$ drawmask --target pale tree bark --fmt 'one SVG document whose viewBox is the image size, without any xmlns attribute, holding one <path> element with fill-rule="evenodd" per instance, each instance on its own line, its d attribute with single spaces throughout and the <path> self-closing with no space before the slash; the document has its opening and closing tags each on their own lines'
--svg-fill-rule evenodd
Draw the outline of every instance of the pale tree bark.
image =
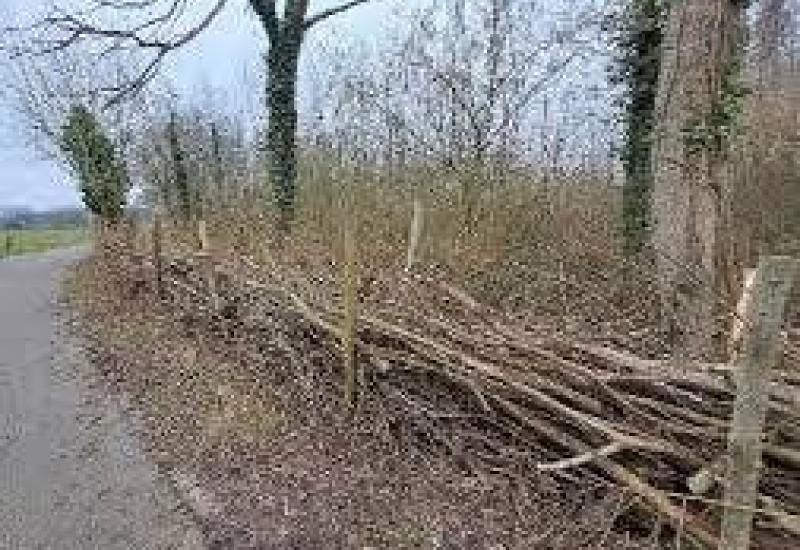
<svg viewBox="0 0 800 550">
<path fill-rule="evenodd" d="M 743 356 L 737 363 L 737 392 L 731 429 L 728 440 L 728 456 L 724 500 L 725 506 L 719 550 L 745 550 L 749 549 L 754 512 L 753 508 L 757 504 L 759 480 L 761 475 L 764 432 L 773 369 L 778 365 L 783 355 L 783 345 L 780 329 L 784 322 L 786 303 L 798 269 L 798 262 L 794 258 L 773 256 L 760 261 L 753 284 L 753 299 L 747 319 L 748 330 L 743 343 Z"/>
<path fill-rule="evenodd" d="M 682 0 L 671 3 L 664 40 L 658 91 L 656 99 L 655 142 L 653 154 L 654 176 L 653 206 L 654 226 L 652 240 L 656 255 L 662 303 L 662 319 L 676 354 L 684 358 L 705 358 L 716 355 L 719 343 L 719 314 L 733 298 L 738 282 L 729 237 L 731 220 L 730 187 L 726 157 L 727 146 L 721 128 L 714 128 L 714 114 L 724 93 L 724 85 L 741 47 L 742 6 L 737 0 Z"/>
</svg>

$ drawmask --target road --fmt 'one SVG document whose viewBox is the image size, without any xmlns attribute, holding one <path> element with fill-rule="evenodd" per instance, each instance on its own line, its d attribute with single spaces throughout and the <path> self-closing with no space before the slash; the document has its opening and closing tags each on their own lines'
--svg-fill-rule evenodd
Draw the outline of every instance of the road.
<svg viewBox="0 0 800 550">
<path fill-rule="evenodd" d="M 93 397 L 80 373 L 82 361 L 79 346 L 59 335 L 54 298 L 61 270 L 80 255 L 78 248 L 0 261 L 0 548 L 6 550 L 185 549 L 202 547 L 201 538 L 171 488 L 139 449 L 129 422 L 110 398 Z"/>
</svg>

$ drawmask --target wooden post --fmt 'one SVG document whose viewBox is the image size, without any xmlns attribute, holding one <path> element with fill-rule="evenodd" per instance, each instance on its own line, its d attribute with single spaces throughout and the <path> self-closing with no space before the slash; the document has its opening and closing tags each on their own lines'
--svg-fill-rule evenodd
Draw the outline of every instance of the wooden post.
<svg viewBox="0 0 800 550">
<path fill-rule="evenodd" d="M 422 203 L 419 197 L 415 197 L 413 204 L 413 217 L 409 232 L 409 238 L 407 254 L 407 270 L 411 269 L 415 261 L 423 229 L 423 223 L 424 211 Z"/>
<path fill-rule="evenodd" d="M 214 312 L 219 312 L 221 308 L 221 300 L 218 292 L 217 273 L 214 264 L 214 259 L 212 253 L 207 231 L 207 226 L 205 220 L 198 220 L 198 239 L 200 250 L 197 255 L 201 263 L 201 269 L 206 279 L 211 299 L 211 307 Z"/>
<path fill-rule="evenodd" d="M 152 235 L 153 243 L 153 262 L 156 274 L 156 283 L 157 297 L 162 300 L 164 296 L 162 273 L 162 233 L 161 218 L 159 213 L 155 213 L 153 220 L 153 231 Z"/>
<path fill-rule="evenodd" d="M 341 333 L 344 358 L 345 392 L 344 398 L 346 408 L 351 409 L 355 406 L 357 384 L 357 370 L 355 354 L 356 310 L 357 295 L 356 286 L 356 249 L 354 233 L 351 220 L 345 221 L 344 240 L 343 308 L 343 319 Z"/>
<path fill-rule="evenodd" d="M 209 247 L 209 243 L 208 239 L 206 222 L 203 220 L 198 220 L 198 239 L 201 252 L 202 251 L 208 251 Z"/>
<path fill-rule="evenodd" d="M 743 284 L 742 293 L 735 309 L 735 315 L 730 333 L 727 350 L 729 361 L 734 362 L 739 355 L 738 350 L 738 346 L 741 339 L 745 320 L 748 316 L 748 312 L 752 298 L 752 288 L 755 280 L 757 269 L 745 269 L 743 275 Z"/>
<path fill-rule="evenodd" d="M 798 269 L 798 260 L 786 257 L 768 257 L 760 261 L 752 286 L 752 300 L 747 315 L 742 353 L 737 363 L 737 394 L 734 406 L 733 421 L 728 443 L 728 460 L 724 501 L 725 508 L 719 550 L 746 550 L 749 546 L 752 527 L 753 510 L 756 503 L 761 464 L 764 425 L 768 400 L 771 371 L 781 358 L 783 351 L 780 333 L 786 300 Z"/>
</svg>

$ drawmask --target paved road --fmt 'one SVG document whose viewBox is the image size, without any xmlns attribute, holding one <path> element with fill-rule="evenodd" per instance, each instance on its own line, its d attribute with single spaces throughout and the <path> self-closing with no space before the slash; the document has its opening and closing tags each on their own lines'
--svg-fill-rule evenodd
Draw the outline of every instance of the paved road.
<svg viewBox="0 0 800 550">
<path fill-rule="evenodd" d="M 82 360 L 77 345 L 56 337 L 54 293 L 60 270 L 78 257 L 79 250 L 73 249 L 19 259 L 0 260 L 0 549 L 19 550 L 51 549 L 58 550 L 187 549 L 200 547 L 199 534 L 179 505 L 170 487 L 143 456 L 124 417 L 109 399 L 88 398 L 83 378 L 76 375 Z"/>
</svg>

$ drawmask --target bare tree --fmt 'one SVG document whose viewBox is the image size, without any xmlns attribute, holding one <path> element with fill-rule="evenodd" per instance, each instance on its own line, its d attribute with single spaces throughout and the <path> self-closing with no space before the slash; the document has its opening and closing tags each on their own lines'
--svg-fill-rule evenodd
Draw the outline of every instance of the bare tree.
<svg viewBox="0 0 800 550">
<path fill-rule="evenodd" d="M 141 108 L 138 100 L 104 111 L 99 97 L 91 89 L 92 78 L 103 78 L 110 82 L 119 82 L 126 78 L 125 68 L 115 63 L 97 64 L 77 51 L 58 51 L 47 57 L 22 57 L 12 61 L 0 51 L 0 102 L 10 115 L 9 125 L 14 129 L 15 144 L 29 148 L 41 158 L 55 162 L 72 179 L 88 210 L 106 222 L 118 221 L 127 202 L 131 181 L 127 153 L 139 121 L 130 111 Z"/>
<path fill-rule="evenodd" d="M 502 182 L 512 161 L 522 159 L 528 138 L 523 134 L 535 111 L 531 109 L 532 101 L 553 86 L 573 63 L 593 50 L 592 31 L 598 27 L 599 15 L 585 8 L 558 33 L 535 23 L 536 5 L 529 0 L 487 0 L 468 4 L 462 0 L 450 0 L 409 14 L 410 28 L 396 36 L 379 54 L 381 61 L 366 71 L 355 65 L 345 69 L 332 96 L 334 105 L 328 110 L 349 115 L 336 117 L 334 136 L 348 135 L 347 140 L 363 150 L 380 143 L 380 162 L 396 174 L 404 173 L 403 167 L 417 161 L 434 161 L 447 182 L 456 184 L 467 207 L 484 188 L 478 181 Z"/>
<path fill-rule="evenodd" d="M 737 220 L 738 239 L 742 242 L 743 254 L 752 266 L 755 262 L 755 253 L 786 253 L 785 245 L 793 240 L 800 230 L 797 223 L 800 206 L 796 176 L 800 162 L 798 155 L 797 138 L 800 132 L 800 51 L 797 47 L 797 38 L 800 34 L 800 4 L 791 0 L 763 0 L 759 5 L 752 24 L 751 45 L 745 70 L 752 93 L 746 99 L 744 132 L 739 141 L 736 153 L 734 214 Z"/>
<path fill-rule="evenodd" d="M 98 96 L 91 90 L 91 82 L 100 78 L 115 83 L 127 78 L 124 68 L 113 64 L 96 65 L 80 52 L 61 51 L 45 58 L 29 57 L 11 60 L 0 54 L 0 101 L 12 116 L 11 122 L 24 145 L 33 149 L 42 157 L 63 162 L 60 140 L 61 130 L 71 109 L 77 104 L 83 105 L 109 129 L 117 147 L 123 148 L 130 138 L 136 117 L 129 116 L 133 110 L 140 110 L 141 104 L 131 103 L 111 109 L 104 110 Z"/>
<path fill-rule="evenodd" d="M 144 105 L 139 114 L 142 120 L 128 150 L 132 176 L 145 204 L 160 208 L 176 221 L 211 216 L 230 206 L 241 190 L 242 174 L 251 170 L 248 162 L 253 145 L 245 136 L 244 123 L 252 124 L 252 120 L 241 113 L 225 113 L 218 107 L 225 103 L 225 95 L 205 86 L 202 90 L 203 102 L 180 102 L 169 89 L 160 90 L 158 94 L 148 94 Z"/>
<path fill-rule="evenodd" d="M 31 38 L 10 47 L 15 57 L 48 55 L 79 47 L 89 40 L 102 44 L 96 51 L 99 58 L 118 53 L 142 52 L 147 56 L 135 76 L 121 83 L 102 87 L 98 91 L 108 94 L 108 104 L 115 104 L 137 93 L 155 77 L 161 64 L 168 55 L 192 42 L 210 26 L 229 4 L 229 0 L 215 0 L 208 10 L 196 23 L 185 29 L 185 22 L 193 4 L 188 0 L 91 0 L 89 9 L 83 11 L 55 5 L 50 14 L 28 26 L 6 30 Z M 311 14 L 308 0 L 285 0 L 283 13 L 279 15 L 275 0 L 249 0 L 249 5 L 258 18 L 269 42 L 267 58 L 267 108 L 269 116 L 268 147 L 268 172 L 276 203 L 286 221 L 291 217 L 295 199 L 296 169 L 297 95 L 298 63 L 302 45 L 309 30 L 329 18 L 362 4 L 369 0 L 347 0 L 337 6 Z"/>
</svg>

